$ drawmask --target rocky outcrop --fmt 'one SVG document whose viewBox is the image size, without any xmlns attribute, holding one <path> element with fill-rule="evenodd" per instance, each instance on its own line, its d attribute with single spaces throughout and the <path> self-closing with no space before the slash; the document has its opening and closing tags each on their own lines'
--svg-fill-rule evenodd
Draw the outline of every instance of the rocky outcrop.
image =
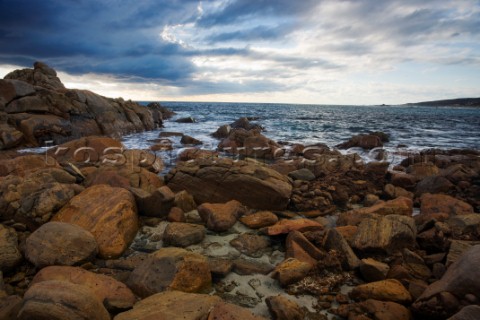
<svg viewBox="0 0 480 320">
<path fill-rule="evenodd" d="M 91 232 L 95 238 L 98 244 L 100 257 L 105 258 L 115 258 L 122 254 L 133 239 L 138 229 L 138 222 L 137 211 L 134 198 L 131 193 L 124 189 L 120 188 L 113 188 L 106 185 L 95 185 L 87 189 L 75 197 L 58 212 L 53 219 L 53 221 L 68 222 L 79 226 Z"/>
<path fill-rule="evenodd" d="M 235 161 L 228 159 L 223 159 L 218 161 L 207 160 L 201 161 L 194 161 L 186 163 L 181 163 L 166 176 L 166 180 L 170 188 L 175 192 L 185 190 L 192 195 L 197 203 L 212 202 L 219 203 L 223 203 L 234 199 L 251 208 L 271 210 L 280 210 L 285 209 L 289 201 L 292 187 L 287 177 L 273 170 L 254 162 L 240 161 Z"/>
<path fill-rule="evenodd" d="M 3 123 L 0 123 L 0 148 L 4 149 L 20 145 L 29 146 L 42 146 L 48 141 L 58 144 L 84 136 L 95 135 L 104 135 L 115 137 L 130 133 L 154 129 L 162 125 L 163 119 L 172 115 L 158 104 L 143 106 L 131 101 L 125 101 L 120 98 L 116 99 L 106 98 L 86 90 L 66 89 L 57 76 L 55 70 L 40 62 L 36 62 L 33 69 L 16 70 L 6 75 L 4 80 L 0 80 L 0 104 L 4 104 L 5 115 Z"/>
<path fill-rule="evenodd" d="M 354 136 L 349 140 L 336 146 L 341 149 L 346 149 L 354 147 L 359 147 L 365 149 L 372 149 L 378 147 L 382 147 L 383 145 L 382 139 L 377 135 L 373 134 L 362 134 Z"/>
</svg>

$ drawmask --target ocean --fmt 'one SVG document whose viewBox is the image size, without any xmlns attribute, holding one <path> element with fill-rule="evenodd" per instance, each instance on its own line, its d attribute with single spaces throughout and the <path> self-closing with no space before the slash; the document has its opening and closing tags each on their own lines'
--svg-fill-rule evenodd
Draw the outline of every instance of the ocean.
<svg viewBox="0 0 480 320">
<path fill-rule="evenodd" d="M 387 160 L 397 164 L 401 159 L 398 154 L 413 153 L 430 148 L 451 149 L 480 149 L 480 108 L 399 106 L 356 106 L 241 103 L 168 102 L 161 102 L 162 105 L 171 109 L 177 113 L 173 118 L 164 122 L 164 128 L 153 131 L 128 135 L 122 138 L 126 148 L 148 149 L 154 143 L 150 140 L 157 139 L 160 132 L 164 131 L 184 133 L 200 140 L 204 143 L 201 147 L 205 149 L 215 149 L 219 141 L 210 135 L 220 126 L 231 123 L 241 117 L 257 117 L 256 121 L 265 128 L 263 134 L 273 140 L 307 145 L 322 143 L 332 147 L 345 141 L 354 135 L 371 131 L 381 131 L 390 135 L 390 141 L 383 146 L 387 152 Z M 354 148 L 343 152 L 357 152 L 367 161 L 373 160 L 373 153 Z M 197 123 L 176 123 L 176 118 L 193 117 Z M 171 153 L 161 155 L 166 160 L 174 160 L 175 155 Z M 171 138 L 176 147 L 181 148 L 178 137 Z"/>
</svg>

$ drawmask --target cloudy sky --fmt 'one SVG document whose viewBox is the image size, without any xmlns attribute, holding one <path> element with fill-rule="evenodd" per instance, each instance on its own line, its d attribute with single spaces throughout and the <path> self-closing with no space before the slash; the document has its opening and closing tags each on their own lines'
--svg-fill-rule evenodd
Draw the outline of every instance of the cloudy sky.
<svg viewBox="0 0 480 320">
<path fill-rule="evenodd" d="M 241 0 L 101 0 L 0 0 L 0 77 L 17 68 L 31 67 L 34 61 L 44 61 L 56 69 L 67 87 L 89 89 L 107 96 L 139 100 L 237 101 L 329 104 L 390 104 L 461 97 L 480 97 L 480 0 Z"/>
</svg>

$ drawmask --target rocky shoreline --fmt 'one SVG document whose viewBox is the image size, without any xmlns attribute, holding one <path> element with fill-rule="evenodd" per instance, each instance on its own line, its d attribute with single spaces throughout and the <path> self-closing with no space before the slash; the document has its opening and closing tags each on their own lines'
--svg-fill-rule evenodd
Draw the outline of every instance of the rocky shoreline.
<svg viewBox="0 0 480 320">
<path fill-rule="evenodd" d="M 480 213 L 480 158 L 477 150 L 432 150 L 409 157 L 393 168 L 378 155 L 378 162 L 364 163 L 355 153 L 347 155 L 323 145 L 308 146 L 274 141 L 262 135 L 262 126 L 244 117 L 221 127 L 212 135 L 220 141 L 217 150 L 199 149 L 199 140 L 179 133 L 162 133 L 150 150 L 126 149 L 118 138 L 125 134 L 159 127 L 172 113 L 156 103 L 145 107 L 130 101 L 105 98 L 89 92 L 64 88 L 53 69 L 36 62 L 34 69 L 14 70 L 0 84 L 0 319 L 317 319 L 480 319 Z M 380 148 L 388 137 L 379 131 L 353 137 L 337 148 Z M 174 148 L 169 137 L 179 135 L 185 148 L 178 156 L 175 164 L 165 175 L 161 153 Z M 48 140 L 57 146 L 42 154 L 17 154 L 14 148 L 44 145 Z M 191 124 L 195 118 L 181 120 Z"/>
</svg>

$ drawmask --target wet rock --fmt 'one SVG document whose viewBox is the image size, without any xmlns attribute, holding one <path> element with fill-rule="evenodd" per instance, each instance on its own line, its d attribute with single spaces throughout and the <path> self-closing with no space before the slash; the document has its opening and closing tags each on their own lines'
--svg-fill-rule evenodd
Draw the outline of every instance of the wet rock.
<svg viewBox="0 0 480 320">
<path fill-rule="evenodd" d="M 267 274 L 271 272 L 274 268 L 269 264 L 261 262 L 254 260 L 240 259 L 236 259 L 233 263 L 233 272 L 234 272 L 240 275 L 264 274 Z"/>
<path fill-rule="evenodd" d="M 473 300 L 477 302 L 480 301 L 479 293 L 480 291 L 480 279 L 476 268 L 480 262 L 480 245 L 476 245 L 462 254 L 460 258 L 449 267 L 443 277 L 438 281 L 432 283 L 416 301 L 412 306 L 416 315 L 427 318 L 447 318 L 453 315 L 459 311 L 461 307 L 460 301 L 463 300 L 469 301 Z"/>
<path fill-rule="evenodd" d="M 183 117 L 185 118 L 180 118 L 176 120 L 175 121 L 175 122 L 180 123 L 194 123 L 197 121 L 192 117 Z"/>
<path fill-rule="evenodd" d="M 173 150 L 173 142 L 168 139 L 161 139 L 158 141 L 156 141 L 156 143 L 150 147 L 150 150 L 155 152 L 156 151 L 168 151 Z"/>
<path fill-rule="evenodd" d="M 450 215 L 457 215 L 470 214 L 474 213 L 473 208 L 471 205 L 465 202 L 447 195 L 441 194 L 432 194 L 426 193 L 420 198 L 421 204 L 420 210 L 422 215 L 423 214 L 446 213 Z"/>
<path fill-rule="evenodd" d="M 264 229 L 265 233 L 270 236 L 282 234 L 287 234 L 293 231 L 316 231 L 323 230 L 323 226 L 319 223 L 310 219 L 301 218 L 297 219 L 283 219 L 271 226 Z"/>
<path fill-rule="evenodd" d="M 206 224 L 207 228 L 213 231 L 221 232 L 226 231 L 232 227 L 236 222 L 238 218 L 244 214 L 245 210 L 241 203 L 235 200 L 233 200 L 226 203 L 218 203 L 214 204 L 210 203 L 204 203 L 198 207 L 198 211 L 202 219 Z"/>
<path fill-rule="evenodd" d="M 342 269 L 346 271 L 355 269 L 359 267 L 360 261 L 351 248 L 347 242 L 339 232 L 335 229 L 328 229 L 324 237 L 322 245 L 327 251 L 334 250 L 339 255 L 339 259 L 342 265 Z"/>
<path fill-rule="evenodd" d="M 411 248 L 415 246 L 416 232 L 416 227 L 413 218 L 399 215 L 390 215 L 386 216 L 382 216 L 370 217 L 363 220 L 358 227 L 357 232 L 353 241 L 353 248 L 362 252 L 379 252 L 390 253 L 402 248 Z"/>
<path fill-rule="evenodd" d="M 217 159 L 219 155 L 217 151 L 205 150 L 194 147 L 190 147 L 192 148 L 185 148 L 178 156 L 178 160 L 181 161 L 185 161 L 201 159 L 207 159 L 212 160 Z"/>
<path fill-rule="evenodd" d="M 114 258 L 119 256 L 124 252 L 135 236 L 138 229 L 138 221 L 134 197 L 127 190 L 120 188 L 114 188 L 104 185 L 97 185 L 89 188 L 73 198 L 54 216 L 53 221 L 66 222 L 77 225 L 91 232 L 95 238 L 99 247 L 99 255 L 103 258 Z"/>
<path fill-rule="evenodd" d="M 273 320 L 304 320 L 305 313 L 299 305 L 284 296 L 279 295 L 277 296 L 272 296 L 267 298 L 266 301 L 269 311 L 271 315 Z"/>
<path fill-rule="evenodd" d="M 73 284 L 88 288 L 91 292 L 91 295 L 95 296 L 108 310 L 115 311 L 128 309 L 132 307 L 137 300 L 129 288 L 124 284 L 108 276 L 91 272 L 78 267 L 58 266 L 51 266 L 43 269 L 37 273 L 32 281 L 31 286 L 33 286 L 38 283 L 53 281 L 69 282 Z"/>
<path fill-rule="evenodd" d="M 303 262 L 308 263 L 313 266 L 317 264 L 317 261 L 325 258 L 326 253 L 322 252 L 305 237 L 301 232 L 297 231 L 293 231 L 288 234 L 285 245 L 286 249 L 286 258 L 294 258 L 298 260 Z"/>
<path fill-rule="evenodd" d="M 270 240 L 266 237 L 253 234 L 244 233 L 238 236 L 234 239 L 230 241 L 230 245 L 236 249 L 240 252 L 250 257 L 257 258 L 262 256 L 267 248 L 270 246 Z"/>
<path fill-rule="evenodd" d="M 18 248 L 18 238 L 17 234 L 14 229 L 6 227 L 0 224 L 0 272 L 8 271 L 16 267 L 22 260 L 22 256 Z"/>
<path fill-rule="evenodd" d="M 174 204 L 175 194 L 167 186 L 163 186 L 150 193 L 142 189 L 134 188 L 130 189 L 135 198 L 139 214 L 142 215 L 154 217 L 166 217 L 170 211 Z"/>
<path fill-rule="evenodd" d="M 212 134 L 213 137 L 219 139 L 227 138 L 229 136 L 231 129 L 230 125 L 222 125 L 213 133 Z"/>
<path fill-rule="evenodd" d="M 359 147 L 365 149 L 371 149 L 379 147 L 382 147 L 383 145 L 381 138 L 376 135 L 370 134 L 361 134 L 359 135 L 353 136 L 351 139 L 346 142 L 343 143 L 336 146 L 337 147 L 341 149 L 348 149 L 354 147 Z"/>
<path fill-rule="evenodd" d="M 81 319 L 104 320 L 109 320 L 110 316 L 100 300 L 96 297 L 88 287 L 71 283 L 66 281 L 51 280 L 37 283 L 31 286 L 25 294 L 23 305 L 19 313 L 18 318 L 22 320 L 37 319 Z"/>
<path fill-rule="evenodd" d="M 165 243 L 173 246 L 182 247 L 187 247 L 194 244 L 200 243 L 205 237 L 206 230 L 204 226 L 200 225 L 191 224 L 187 223 L 173 222 L 168 225 L 165 230 L 163 237 Z"/>
<path fill-rule="evenodd" d="M 252 229 L 257 229 L 270 226 L 273 225 L 278 222 L 278 216 L 273 213 L 269 211 L 260 211 L 258 212 L 240 217 L 240 222 L 241 222 L 247 226 Z"/>
<path fill-rule="evenodd" d="M 262 166 L 256 163 L 252 163 L 241 161 L 234 162 L 229 159 L 222 159 L 222 161 L 210 162 L 209 161 L 201 166 L 195 161 L 178 165 L 176 169 L 168 175 L 166 179 L 170 188 L 176 192 L 185 190 L 192 195 L 197 203 L 211 202 L 218 203 L 222 203 L 234 199 L 239 201 L 250 208 L 270 210 L 281 210 L 286 208 L 290 198 L 292 187 L 287 177 L 284 176 L 271 169 Z"/>
<path fill-rule="evenodd" d="M 357 286 L 351 291 L 349 295 L 352 299 L 359 300 L 373 299 L 378 300 L 385 301 L 398 302 L 396 303 L 406 304 L 410 303 L 412 299 L 410 294 L 406 288 L 398 280 L 392 279 L 388 279 L 364 284 Z"/>
<path fill-rule="evenodd" d="M 188 320 L 207 319 L 208 315 L 214 306 L 222 301 L 220 297 L 203 294 L 186 293 L 178 291 L 168 291 L 153 295 L 143 300 L 134 305 L 133 309 L 115 316 L 114 320 L 140 320 L 157 319 L 180 320 Z"/>
<path fill-rule="evenodd" d="M 183 135 L 180 141 L 181 144 L 188 145 L 200 145 L 204 143 L 199 140 L 187 135 Z"/>
<path fill-rule="evenodd" d="M 284 154 L 284 150 L 274 141 L 261 134 L 259 130 L 234 129 L 230 132 L 229 136 L 221 141 L 217 147 L 221 151 L 236 155 L 254 158 L 265 159 L 274 159 Z"/>
<path fill-rule="evenodd" d="M 295 180 L 310 181 L 315 180 L 316 177 L 315 176 L 309 169 L 305 168 L 297 170 L 296 170 L 289 173 L 288 176 Z"/>
<path fill-rule="evenodd" d="M 128 280 L 129 287 L 138 295 L 142 297 L 147 297 L 159 292 L 167 290 L 175 290 L 187 292 L 200 292 L 207 289 L 211 286 L 211 274 L 207 260 L 201 255 L 178 248 L 171 247 L 169 248 L 163 248 L 153 253 L 144 261 L 139 264 L 131 274 Z"/>
<path fill-rule="evenodd" d="M 26 241 L 25 252 L 25 257 L 38 268 L 42 268 L 51 265 L 67 265 L 65 266 L 77 265 L 92 260 L 98 254 L 98 246 L 94 237 L 90 232 L 76 225 L 60 222 L 50 222 L 43 225 L 29 236 Z"/>
<path fill-rule="evenodd" d="M 294 258 L 288 258 L 276 266 L 272 274 L 272 277 L 278 280 L 282 286 L 286 286 L 296 282 L 304 278 L 313 268 L 312 264 L 305 262 L 300 261 Z"/>
<path fill-rule="evenodd" d="M 385 279 L 390 269 L 389 265 L 373 259 L 371 257 L 366 259 L 362 259 L 360 265 L 360 271 L 364 279 L 368 282 L 380 281 Z"/>
</svg>

